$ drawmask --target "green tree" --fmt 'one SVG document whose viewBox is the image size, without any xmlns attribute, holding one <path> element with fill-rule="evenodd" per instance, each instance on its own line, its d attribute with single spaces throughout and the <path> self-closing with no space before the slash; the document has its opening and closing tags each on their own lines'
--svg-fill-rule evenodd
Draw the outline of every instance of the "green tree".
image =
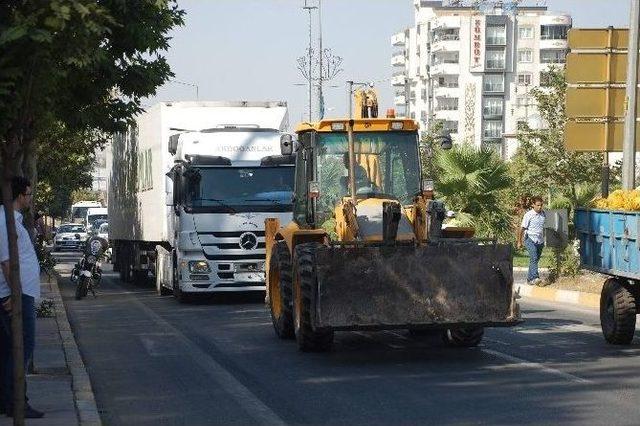
<svg viewBox="0 0 640 426">
<path fill-rule="evenodd" d="M 510 173 L 514 182 L 509 194 L 514 204 L 532 195 L 552 196 L 556 193 L 565 195 L 572 207 L 578 206 L 581 201 L 577 192 L 580 185 L 598 184 L 600 180 L 600 173 L 603 160 L 602 154 L 566 151 L 564 144 L 564 126 L 566 122 L 565 106 L 566 82 L 563 69 L 552 69 L 548 74 L 548 87 L 533 88 L 530 92 L 536 103 L 540 114 L 546 125 L 545 129 L 532 129 L 526 124 L 520 124 L 518 131 L 519 149 L 510 164 Z"/>
<path fill-rule="evenodd" d="M 436 175 L 435 184 L 436 195 L 444 200 L 447 207 L 457 212 L 457 222 L 462 225 L 468 225 L 476 227 L 478 236 L 498 238 L 502 240 L 508 240 L 512 238 L 511 216 L 504 200 L 504 191 L 511 186 L 512 180 L 509 175 L 507 165 L 497 156 L 493 150 L 479 149 L 466 144 L 454 146 L 451 150 L 437 150 L 434 160 L 434 167 Z"/>
</svg>

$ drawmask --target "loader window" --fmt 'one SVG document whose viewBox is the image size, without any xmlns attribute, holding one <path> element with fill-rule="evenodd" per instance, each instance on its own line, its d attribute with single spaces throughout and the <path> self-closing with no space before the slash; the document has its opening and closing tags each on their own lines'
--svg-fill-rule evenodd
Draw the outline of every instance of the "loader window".
<svg viewBox="0 0 640 426">
<path fill-rule="evenodd" d="M 371 197 L 397 199 L 403 204 L 410 204 L 413 196 L 420 191 L 420 172 L 418 156 L 417 135 L 413 132 L 356 132 L 354 136 L 356 159 L 355 181 L 357 197 L 367 198 Z M 320 198 L 317 203 L 318 222 L 321 223 L 330 218 L 335 207 L 342 197 L 349 195 L 348 156 L 347 133 L 319 133 L 317 147 L 317 172 L 320 185 Z"/>
</svg>

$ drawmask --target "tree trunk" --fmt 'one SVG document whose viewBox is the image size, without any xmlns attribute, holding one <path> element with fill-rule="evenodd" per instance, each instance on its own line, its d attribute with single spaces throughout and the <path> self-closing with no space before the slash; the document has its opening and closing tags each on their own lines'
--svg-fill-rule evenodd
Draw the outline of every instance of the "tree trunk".
<svg viewBox="0 0 640 426">
<path fill-rule="evenodd" d="M 11 178 L 13 174 L 11 170 L 10 156 L 3 155 L 3 168 L 2 195 L 5 212 L 9 251 L 10 273 L 8 280 L 11 291 L 12 309 L 11 321 L 12 341 L 13 345 L 12 349 L 13 367 L 13 403 L 14 425 L 24 425 L 25 387 L 23 334 L 22 313 L 22 293 L 20 277 L 19 259 L 13 202 L 11 183 Z"/>
</svg>

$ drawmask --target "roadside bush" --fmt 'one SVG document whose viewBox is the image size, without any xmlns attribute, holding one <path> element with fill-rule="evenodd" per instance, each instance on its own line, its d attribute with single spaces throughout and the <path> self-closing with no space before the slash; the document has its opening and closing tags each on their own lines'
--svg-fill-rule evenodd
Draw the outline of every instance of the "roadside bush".
<svg viewBox="0 0 640 426">
<path fill-rule="evenodd" d="M 52 299 L 43 299 L 38 307 L 36 307 L 36 318 L 50 318 L 54 317 L 55 313 L 55 305 Z"/>
<path fill-rule="evenodd" d="M 549 270 L 549 281 L 552 283 L 561 277 L 575 277 L 580 274 L 580 258 L 577 249 L 576 241 L 571 241 L 564 250 L 560 249 L 553 249 L 553 258 Z"/>
</svg>

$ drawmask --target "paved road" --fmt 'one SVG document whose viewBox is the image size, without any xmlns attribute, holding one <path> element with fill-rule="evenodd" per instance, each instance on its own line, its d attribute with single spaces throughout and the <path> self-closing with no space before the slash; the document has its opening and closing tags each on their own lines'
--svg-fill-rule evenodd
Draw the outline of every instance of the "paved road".
<svg viewBox="0 0 640 426">
<path fill-rule="evenodd" d="M 104 423 L 113 425 L 174 424 L 194 425 L 205 424 L 460 424 L 476 423 L 499 424 L 640 424 L 640 334 L 630 347 L 613 347 L 603 343 L 596 312 L 561 305 L 523 300 L 525 323 L 517 328 L 488 330 L 480 348 L 458 349 L 444 347 L 437 338 L 411 338 L 405 332 L 337 333 L 334 351 L 326 354 L 299 354 L 293 342 L 277 340 L 260 296 L 217 299 L 181 306 L 170 296 L 160 298 L 150 286 L 121 283 L 115 274 L 106 272 L 98 297 L 75 301 L 69 281 L 62 282 L 63 295 L 73 328 L 90 375 Z"/>
</svg>

